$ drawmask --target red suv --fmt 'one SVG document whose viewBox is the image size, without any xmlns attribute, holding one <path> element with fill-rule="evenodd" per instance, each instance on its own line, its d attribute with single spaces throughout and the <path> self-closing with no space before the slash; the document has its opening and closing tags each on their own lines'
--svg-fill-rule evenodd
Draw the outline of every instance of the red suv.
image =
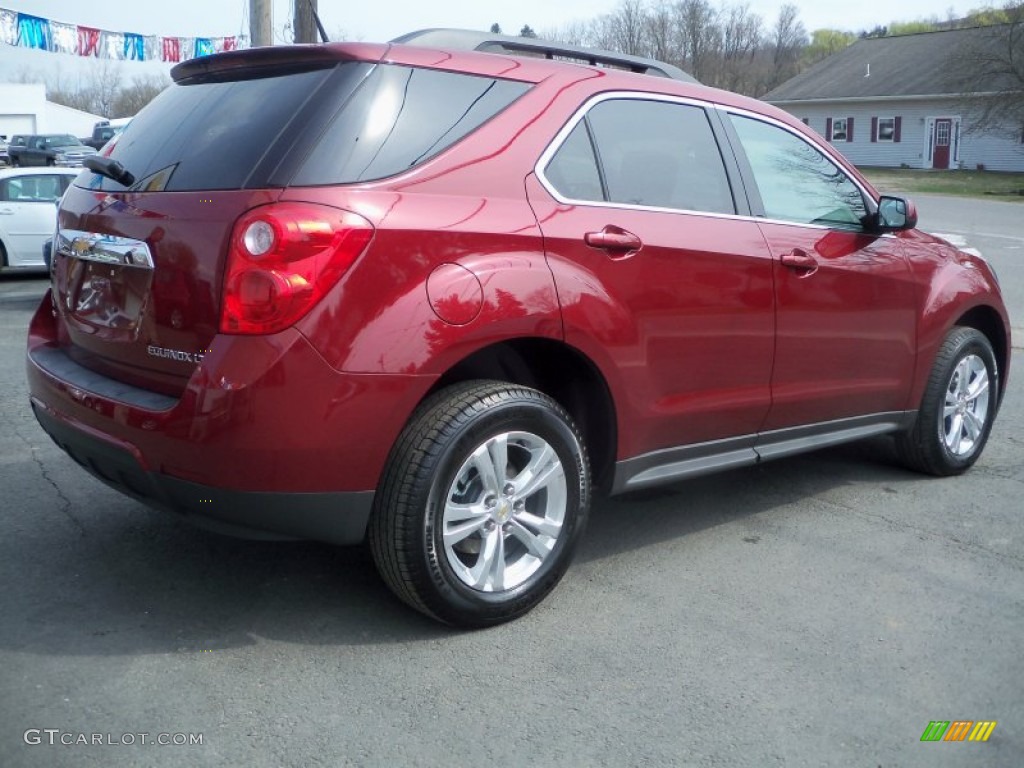
<svg viewBox="0 0 1024 768">
<path fill-rule="evenodd" d="M 61 202 L 52 265 L 52 287 L 30 324 L 27 365 L 32 407 L 43 428 L 84 468 L 126 494 L 223 532 L 369 544 L 383 578 L 410 606 L 452 625 L 483 626 L 514 618 L 539 603 L 564 574 L 584 527 L 593 489 L 619 493 L 889 432 L 909 465 L 937 476 L 961 473 L 978 460 L 1005 390 L 1010 352 L 1009 325 L 995 275 L 985 261 L 915 229 L 915 208 L 903 198 L 881 196 L 827 143 L 787 114 L 760 102 L 699 85 L 673 70 L 599 56 L 584 64 L 406 45 L 337 44 L 248 50 L 198 59 L 175 67 L 174 82 L 80 175 Z"/>
</svg>

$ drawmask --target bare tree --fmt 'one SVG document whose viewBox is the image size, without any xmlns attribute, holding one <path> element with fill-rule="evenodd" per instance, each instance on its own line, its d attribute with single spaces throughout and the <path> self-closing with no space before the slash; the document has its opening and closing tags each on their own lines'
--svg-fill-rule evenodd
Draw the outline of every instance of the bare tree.
<svg viewBox="0 0 1024 768">
<path fill-rule="evenodd" d="M 760 16 L 751 12 L 748 5 L 734 5 L 721 11 L 721 65 L 715 84 L 730 90 L 750 92 L 756 85 L 756 77 L 753 65 L 755 57 L 762 44 L 762 31 L 763 23 Z"/>
<path fill-rule="evenodd" d="M 699 80 L 706 79 L 712 60 L 720 45 L 720 32 L 717 12 L 707 0 L 680 0 L 675 5 L 676 17 L 684 63 L 692 75 Z"/>
<path fill-rule="evenodd" d="M 962 92 L 975 95 L 981 107 L 980 117 L 970 126 L 970 130 L 989 130 L 1020 138 L 1024 129 L 1024 2 L 1015 2 L 1004 7 L 1007 23 L 972 30 L 954 57 L 953 77 Z"/>
<path fill-rule="evenodd" d="M 610 49 L 626 54 L 642 56 L 647 54 L 647 13 L 643 0 L 620 0 L 619 4 L 607 18 L 606 29 Z"/>
<path fill-rule="evenodd" d="M 675 22 L 675 15 L 672 7 L 667 0 L 663 0 L 657 6 L 649 10 L 646 19 L 646 37 L 650 56 L 655 59 L 679 65 L 683 64 L 678 31 Z"/>
<path fill-rule="evenodd" d="M 782 6 L 772 33 L 773 57 L 773 75 L 768 87 L 772 88 L 795 75 L 798 71 L 801 52 L 808 42 L 805 28 L 799 18 L 799 11 L 796 6 L 788 3 Z"/>
<path fill-rule="evenodd" d="M 165 89 L 170 83 L 169 78 L 158 76 L 136 77 L 130 85 L 121 89 L 115 97 L 112 110 L 108 115 L 112 118 L 133 116 L 137 113 Z"/>
<path fill-rule="evenodd" d="M 595 21 L 576 21 L 557 28 L 542 31 L 541 36 L 546 39 L 580 47 L 589 46 L 598 46 L 594 33 Z"/>
</svg>

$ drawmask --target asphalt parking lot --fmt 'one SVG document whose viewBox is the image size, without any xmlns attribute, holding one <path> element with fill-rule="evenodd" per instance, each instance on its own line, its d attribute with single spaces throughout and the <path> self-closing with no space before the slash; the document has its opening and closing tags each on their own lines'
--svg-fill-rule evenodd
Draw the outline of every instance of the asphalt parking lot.
<svg viewBox="0 0 1024 768">
<path fill-rule="evenodd" d="M 22 359 L 25 328 L 46 281 L 38 278 L 0 277 L 0 766 L 293 766 L 393 765 L 994 766 L 1020 767 L 1024 753 L 1024 514 L 1024 227 L 1024 205 L 922 197 L 922 227 L 964 237 L 993 260 L 1003 281 L 1018 335 L 1010 389 L 985 454 L 968 475 L 939 481 L 898 468 L 888 440 L 879 439 L 597 503 L 581 552 L 562 584 L 537 610 L 513 624 L 468 634 L 442 628 L 403 607 L 383 586 L 363 550 L 227 539 L 185 526 L 113 492 L 78 469 L 38 428 L 27 407 Z M 922 732 L 934 720 L 998 721 L 987 743 L 921 743 Z"/>
</svg>

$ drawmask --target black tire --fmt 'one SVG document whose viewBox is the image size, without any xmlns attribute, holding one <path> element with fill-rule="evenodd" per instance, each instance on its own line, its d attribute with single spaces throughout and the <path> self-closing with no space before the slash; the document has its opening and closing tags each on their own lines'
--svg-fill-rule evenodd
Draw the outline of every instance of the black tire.
<svg viewBox="0 0 1024 768">
<path fill-rule="evenodd" d="M 416 410 L 391 451 L 367 531 L 372 554 L 381 576 L 398 597 L 414 608 L 442 622 L 461 627 L 485 627 L 505 622 L 525 614 L 545 598 L 565 573 L 588 518 L 590 495 L 589 465 L 581 436 L 568 413 L 555 400 L 533 389 L 495 381 L 472 381 L 446 388 L 428 399 Z M 537 521 L 526 503 L 563 511 L 557 535 L 543 539 L 549 548 L 542 557 L 535 557 L 521 541 L 525 528 L 517 522 L 524 513 Z M 487 508 L 485 529 L 445 546 L 446 504 L 465 493 L 466 507 Z M 484 449 L 488 461 L 493 458 L 487 447 L 507 440 L 508 457 L 503 497 L 487 492 L 484 474 L 470 464 L 473 453 Z M 516 464 L 535 457 L 524 445 L 539 448 L 552 472 L 554 491 L 546 484 L 515 501 L 509 490 L 527 474 Z M 499 541 L 491 562 L 500 563 L 501 579 L 525 563 L 528 567 L 516 572 L 525 578 L 509 588 L 475 588 L 465 579 L 471 569 L 492 570 L 484 564 L 484 549 Z M 453 547 L 467 547 L 466 553 L 457 552 Z"/>
<path fill-rule="evenodd" d="M 54 159 L 47 159 L 45 165 L 48 167 L 55 167 L 56 164 Z"/>
<path fill-rule="evenodd" d="M 937 476 L 948 476 L 963 473 L 975 463 L 983 451 L 998 409 L 1000 387 L 998 370 L 992 346 L 986 336 L 974 328 L 954 326 L 940 348 L 927 383 L 915 424 L 912 429 L 897 435 L 896 444 L 901 460 L 912 469 Z M 971 398 L 957 398 L 957 391 L 965 380 L 962 366 L 978 368 L 979 363 L 983 366 L 988 388 Z M 967 371 L 967 377 L 977 384 L 982 382 L 982 370 Z M 952 415 L 946 415 L 947 404 L 953 411 Z"/>
</svg>

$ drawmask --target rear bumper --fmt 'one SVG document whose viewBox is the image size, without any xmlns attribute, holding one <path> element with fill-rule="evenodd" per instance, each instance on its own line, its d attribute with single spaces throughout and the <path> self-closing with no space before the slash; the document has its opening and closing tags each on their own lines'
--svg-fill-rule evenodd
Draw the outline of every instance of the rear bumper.
<svg viewBox="0 0 1024 768">
<path fill-rule="evenodd" d="M 376 488 L 390 449 L 408 417 L 435 379 L 425 376 L 348 374 L 331 368 L 298 331 L 289 330 L 272 337 L 216 337 L 178 398 L 134 387 L 78 365 L 59 347 L 48 294 L 31 322 L 28 340 L 27 373 L 32 408 L 43 429 L 76 461 L 106 484 L 155 508 L 169 510 L 224 533 L 261 538 L 300 538 L 347 544 L 363 539 Z"/>
<path fill-rule="evenodd" d="M 246 538 L 275 539 L 313 539 L 341 545 L 359 543 L 364 538 L 375 492 L 288 493 L 240 491 L 195 483 L 144 469 L 130 449 L 86 431 L 83 427 L 58 415 L 33 397 L 31 404 L 37 420 L 58 446 L 92 475 L 113 488 L 152 507 L 180 515 L 196 525 L 226 534 Z"/>
</svg>

